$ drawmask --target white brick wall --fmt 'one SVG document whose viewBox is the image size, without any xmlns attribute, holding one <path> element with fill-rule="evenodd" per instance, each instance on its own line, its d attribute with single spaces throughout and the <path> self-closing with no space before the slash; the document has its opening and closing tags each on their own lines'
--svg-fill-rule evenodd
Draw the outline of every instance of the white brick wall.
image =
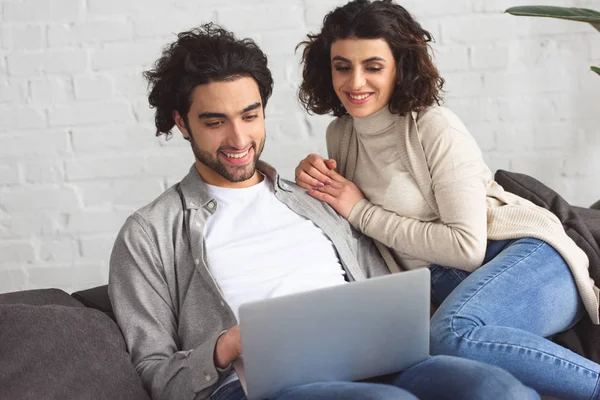
<svg viewBox="0 0 600 400">
<path fill-rule="evenodd" d="M 177 135 L 170 141 L 154 138 L 153 116 L 146 99 L 146 85 L 141 76 L 176 32 L 213 20 L 243 36 L 253 37 L 267 53 L 277 86 L 267 109 L 268 142 L 264 157 L 290 178 L 297 162 L 309 151 L 325 154 L 324 131 L 330 117 L 308 116 L 297 104 L 296 91 L 300 79 L 299 56 L 293 49 L 308 31 L 317 30 L 325 13 L 345 0 L 0 0 L 0 292 L 43 287 L 57 287 L 70 291 L 107 283 L 107 262 L 116 233 L 129 213 L 151 200 L 183 176 L 194 160 L 187 143 Z M 492 170 L 500 168 L 530 173 L 552 187 L 572 203 L 587 206 L 600 198 L 600 77 L 588 71 L 591 64 L 600 65 L 600 34 L 587 25 L 563 21 L 519 18 L 501 13 L 514 4 L 549 4 L 600 9 L 600 0 L 407 0 L 402 2 L 435 37 L 436 60 L 447 82 L 446 102 L 464 121 L 480 145 Z"/>
</svg>

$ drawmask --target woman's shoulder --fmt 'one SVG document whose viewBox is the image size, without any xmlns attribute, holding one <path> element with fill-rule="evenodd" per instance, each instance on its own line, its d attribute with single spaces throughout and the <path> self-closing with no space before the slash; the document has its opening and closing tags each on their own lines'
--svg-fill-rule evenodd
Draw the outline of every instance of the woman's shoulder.
<svg viewBox="0 0 600 400">
<path fill-rule="evenodd" d="M 469 133 L 460 118 L 452 111 L 448 108 L 441 106 L 435 105 L 426 108 L 418 112 L 416 120 L 417 124 L 421 131 L 428 132 L 438 132 L 450 129 L 465 133 Z"/>
</svg>

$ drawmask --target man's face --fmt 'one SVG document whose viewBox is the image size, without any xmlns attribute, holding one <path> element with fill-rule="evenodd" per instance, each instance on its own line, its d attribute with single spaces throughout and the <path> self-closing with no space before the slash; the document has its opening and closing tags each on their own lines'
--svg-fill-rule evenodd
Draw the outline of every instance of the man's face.
<svg viewBox="0 0 600 400">
<path fill-rule="evenodd" d="M 183 135 L 190 140 L 196 159 L 196 168 L 205 182 L 217 186 L 235 188 L 249 187 L 260 182 L 260 176 L 256 171 L 256 163 L 263 149 L 265 141 L 264 115 L 258 86 L 253 78 L 241 77 L 231 81 L 215 82 L 198 86 L 192 92 L 192 102 L 187 116 L 188 120 L 187 126 L 178 113 L 174 112 L 175 120 Z"/>
</svg>

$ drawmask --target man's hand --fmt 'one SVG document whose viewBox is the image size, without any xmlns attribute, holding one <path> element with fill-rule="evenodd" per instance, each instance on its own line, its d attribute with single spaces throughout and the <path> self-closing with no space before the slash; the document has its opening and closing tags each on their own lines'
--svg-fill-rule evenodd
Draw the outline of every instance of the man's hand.
<svg viewBox="0 0 600 400">
<path fill-rule="evenodd" d="M 319 187 L 310 189 L 308 192 L 311 196 L 327 203 L 347 220 L 353 208 L 360 200 L 365 199 L 363 194 L 354 183 L 348 180 L 341 175 L 334 171 L 330 171 L 331 182 Z"/>
<path fill-rule="evenodd" d="M 216 344 L 214 356 L 215 365 L 221 369 L 225 368 L 242 354 L 242 345 L 239 325 L 235 325 L 220 336 Z"/>
<path fill-rule="evenodd" d="M 299 163 L 295 170 L 295 179 L 297 185 L 307 190 L 316 189 L 332 182 L 330 175 L 333 169 L 337 167 L 336 161 L 332 159 L 326 159 L 316 154 L 309 154 L 306 158 Z"/>
</svg>

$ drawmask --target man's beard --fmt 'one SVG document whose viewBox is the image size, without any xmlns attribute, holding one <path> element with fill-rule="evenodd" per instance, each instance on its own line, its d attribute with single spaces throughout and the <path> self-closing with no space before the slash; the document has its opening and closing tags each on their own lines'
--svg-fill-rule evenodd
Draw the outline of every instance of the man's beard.
<svg viewBox="0 0 600 400">
<path fill-rule="evenodd" d="M 217 151 L 217 155 L 214 156 L 210 153 L 199 148 L 194 140 L 192 135 L 190 133 L 189 138 L 193 152 L 197 160 L 217 173 L 230 182 L 242 182 L 252 178 L 255 174 L 256 170 L 256 164 L 264 148 L 266 137 L 266 133 L 263 137 L 263 141 L 259 144 L 252 142 L 252 148 L 254 152 L 254 156 L 251 162 L 241 166 L 227 166 L 219 159 L 218 154 L 220 151 L 229 149 L 226 147 L 220 147 Z"/>
</svg>

